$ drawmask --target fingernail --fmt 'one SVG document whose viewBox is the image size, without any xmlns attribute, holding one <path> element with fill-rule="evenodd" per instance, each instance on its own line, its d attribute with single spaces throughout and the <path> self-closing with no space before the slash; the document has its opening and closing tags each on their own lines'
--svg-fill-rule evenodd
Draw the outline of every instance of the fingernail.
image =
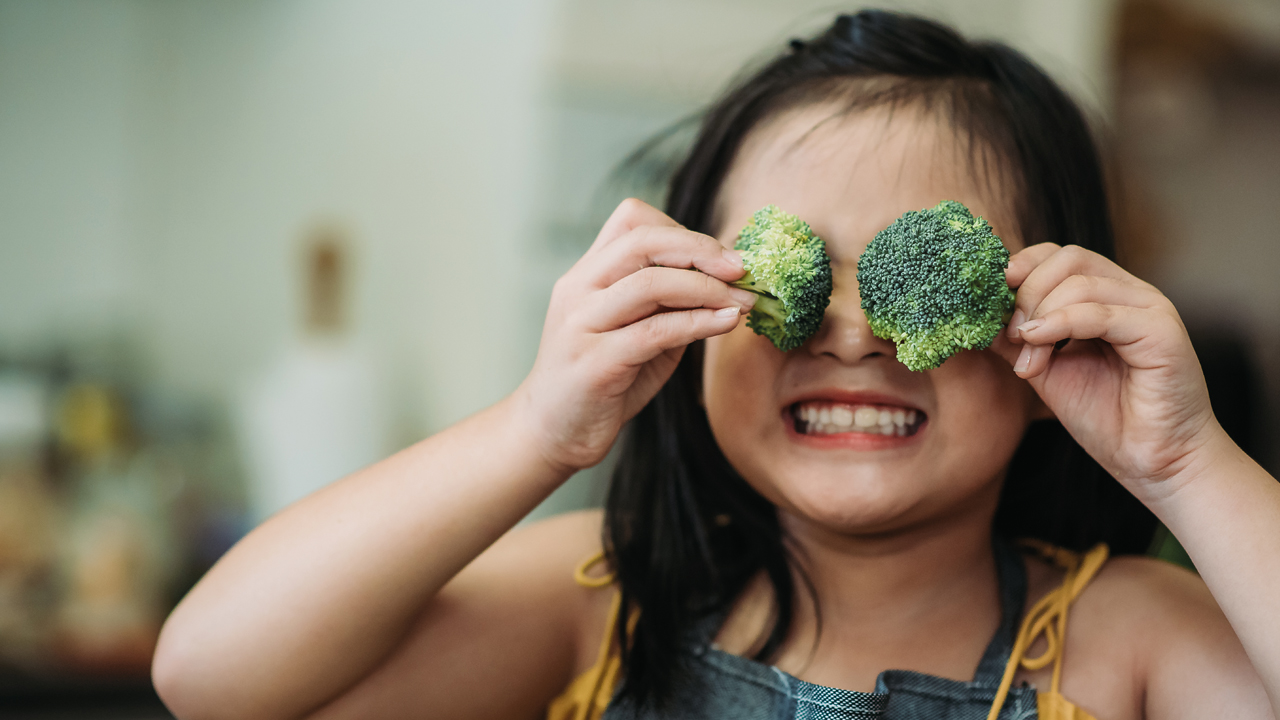
<svg viewBox="0 0 1280 720">
<path fill-rule="evenodd" d="M 1007 333 L 1010 339 L 1016 339 L 1019 337 L 1018 326 L 1022 324 L 1025 320 L 1025 315 L 1022 310 L 1016 308 L 1010 320 Z"/>
<path fill-rule="evenodd" d="M 725 259 L 732 265 L 737 268 L 743 268 L 743 263 L 742 256 L 739 251 L 731 249 L 724 249 L 722 252 Z"/>
<path fill-rule="evenodd" d="M 1032 346 L 1028 345 L 1024 345 L 1021 350 L 1014 366 L 1015 373 L 1023 373 L 1028 370 L 1030 363 L 1032 351 Z"/>
<path fill-rule="evenodd" d="M 731 306 L 725 308 L 717 309 L 714 313 L 715 316 L 721 318 L 738 317 L 741 313 L 740 307 L 735 306 Z"/>
<path fill-rule="evenodd" d="M 758 297 L 756 294 L 749 291 L 731 287 L 728 292 L 733 300 L 746 309 L 752 308 Z"/>
<path fill-rule="evenodd" d="M 1034 319 L 1018 325 L 1017 328 L 1020 334 L 1032 331 L 1036 329 L 1044 324 L 1044 320 L 1042 319 Z"/>
</svg>

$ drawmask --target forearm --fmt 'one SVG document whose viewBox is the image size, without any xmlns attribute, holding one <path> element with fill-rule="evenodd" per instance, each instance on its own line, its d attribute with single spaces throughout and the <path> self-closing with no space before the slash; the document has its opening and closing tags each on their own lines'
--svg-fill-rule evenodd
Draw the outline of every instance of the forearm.
<svg viewBox="0 0 1280 720">
<path fill-rule="evenodd" d="M 402 639 L 423 605 L 460 570 L 511 527 L 562 481 L 564 473 L 547 466 L 529 440 L 513 397 L 309 497 L 273 517 L 237 544 L 182 601 L 163 630 L 155 664 L 156 684 L 168 703 L 198 710 L 189 717 L 295 718 L 333 697 L 369 673 Z"/>
<path fill-rule="evenodd" d="M 1234 630 L 1266 688 L 1275 715 L 1280 718 L 1280 484 L 1219 431 L 1219 435 L 1209 451 L 1177 481 L 1176 489 L 1163 499 L 1152 504 L 1152 508 L 1183 545 Z"/>
</svg>

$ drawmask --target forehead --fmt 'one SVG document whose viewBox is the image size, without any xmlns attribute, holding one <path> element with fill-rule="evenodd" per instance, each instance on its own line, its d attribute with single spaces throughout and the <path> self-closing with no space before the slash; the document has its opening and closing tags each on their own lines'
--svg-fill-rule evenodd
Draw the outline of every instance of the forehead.
<svg viewBox="0 0 1280 720">
<path fill-rule="evenodd" d="M 875 234 L 906 212 L 931 207 L 943 200 L 961 201 L 976 215 L 986 218 L 1011 251 L 1021 249 L 1008 185 L 987 152 L 973 153 L 947 122 L 935 115 L 907 107 L 877 107 L 843 114 L 838 106 L 814 105 L 786 112 L 757 128 L 746 138 L 721 188 L 716 209 L 716 236 L 729 243 L 757 209 L 772 204 L 807 221 L 827 243 L 833 262 L 854 262 Z"/>
</svg>

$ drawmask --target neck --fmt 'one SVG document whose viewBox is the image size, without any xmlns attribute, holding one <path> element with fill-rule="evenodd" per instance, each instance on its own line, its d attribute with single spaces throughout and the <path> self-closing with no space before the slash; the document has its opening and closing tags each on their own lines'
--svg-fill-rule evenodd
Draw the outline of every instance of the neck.
<svg viewBox="0 0 1280 720">
<path fill-rule="evenodd" d="M 889 531 L 861 534 L 840 533 L 780 510 L 783 527 L 803 573 L 812 582 L 818 605 L 816 609 L 799 576 L 792 632 L 777 664 L 798 674 L 812 668 L 811 677 L 821 679 L 833 667 L 844 680 L 861 675 L 865 686 L 880 670 L 899 666 L 967 680 L 999 622 L 1000 608 L 997 577 L 991 542 L 991 525 L 997 497 L 975 499 L 974 506 L 944 517 Z"/>
<path fill-rule="evenodd" d="M 820 604 L 836 603 L 832 609 L 860 613 L 892 607 L 904 608 L 954 591 L 956 586 L 985 585 L 990 587 L 995 575 L 991 533 L 992 512 L 968 513 L 892 531 L 853 535 L 840 533 L 785 513 L 781 517 L 784 533 L 795 551 L 800 566 L 812 581 Z"/>
</svg>

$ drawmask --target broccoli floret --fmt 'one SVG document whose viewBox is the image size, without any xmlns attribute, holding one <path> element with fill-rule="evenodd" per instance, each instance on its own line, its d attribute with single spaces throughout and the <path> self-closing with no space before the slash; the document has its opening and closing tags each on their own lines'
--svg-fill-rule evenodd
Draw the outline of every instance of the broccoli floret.
<svg viewBox="0 0 1280 720">
<path fill-rule="evenodd" d="M 768 339 L 780 350 L 788 351 L 800 346 L 819 329 L 832 289 L 831 267 L 824 242 L 812 233 L 810 225 L 770 204 L 755 213 L 736 241 L 735 249 L 742 251 L 745 276 L 730 285 L 756 293 L 759 297 L 748 316 L 747 326 Z"/>
<path fill-rule="evenodd" d="M 907 213 L 876 235 L 859 259 L 857 275 L 863 308 L 874 335 L 896 342 L 898 360 L 914 371 L 933 369 L 960 349 L 983 349 L 989 346 L 1010 316 L 1015 297 L 1007 284 L 1004 272 L 1008 265 L 1010 254 L 985 220 L 974 217 L 962 203 L 945 200 L 933 208 Z"/>
</svg>

